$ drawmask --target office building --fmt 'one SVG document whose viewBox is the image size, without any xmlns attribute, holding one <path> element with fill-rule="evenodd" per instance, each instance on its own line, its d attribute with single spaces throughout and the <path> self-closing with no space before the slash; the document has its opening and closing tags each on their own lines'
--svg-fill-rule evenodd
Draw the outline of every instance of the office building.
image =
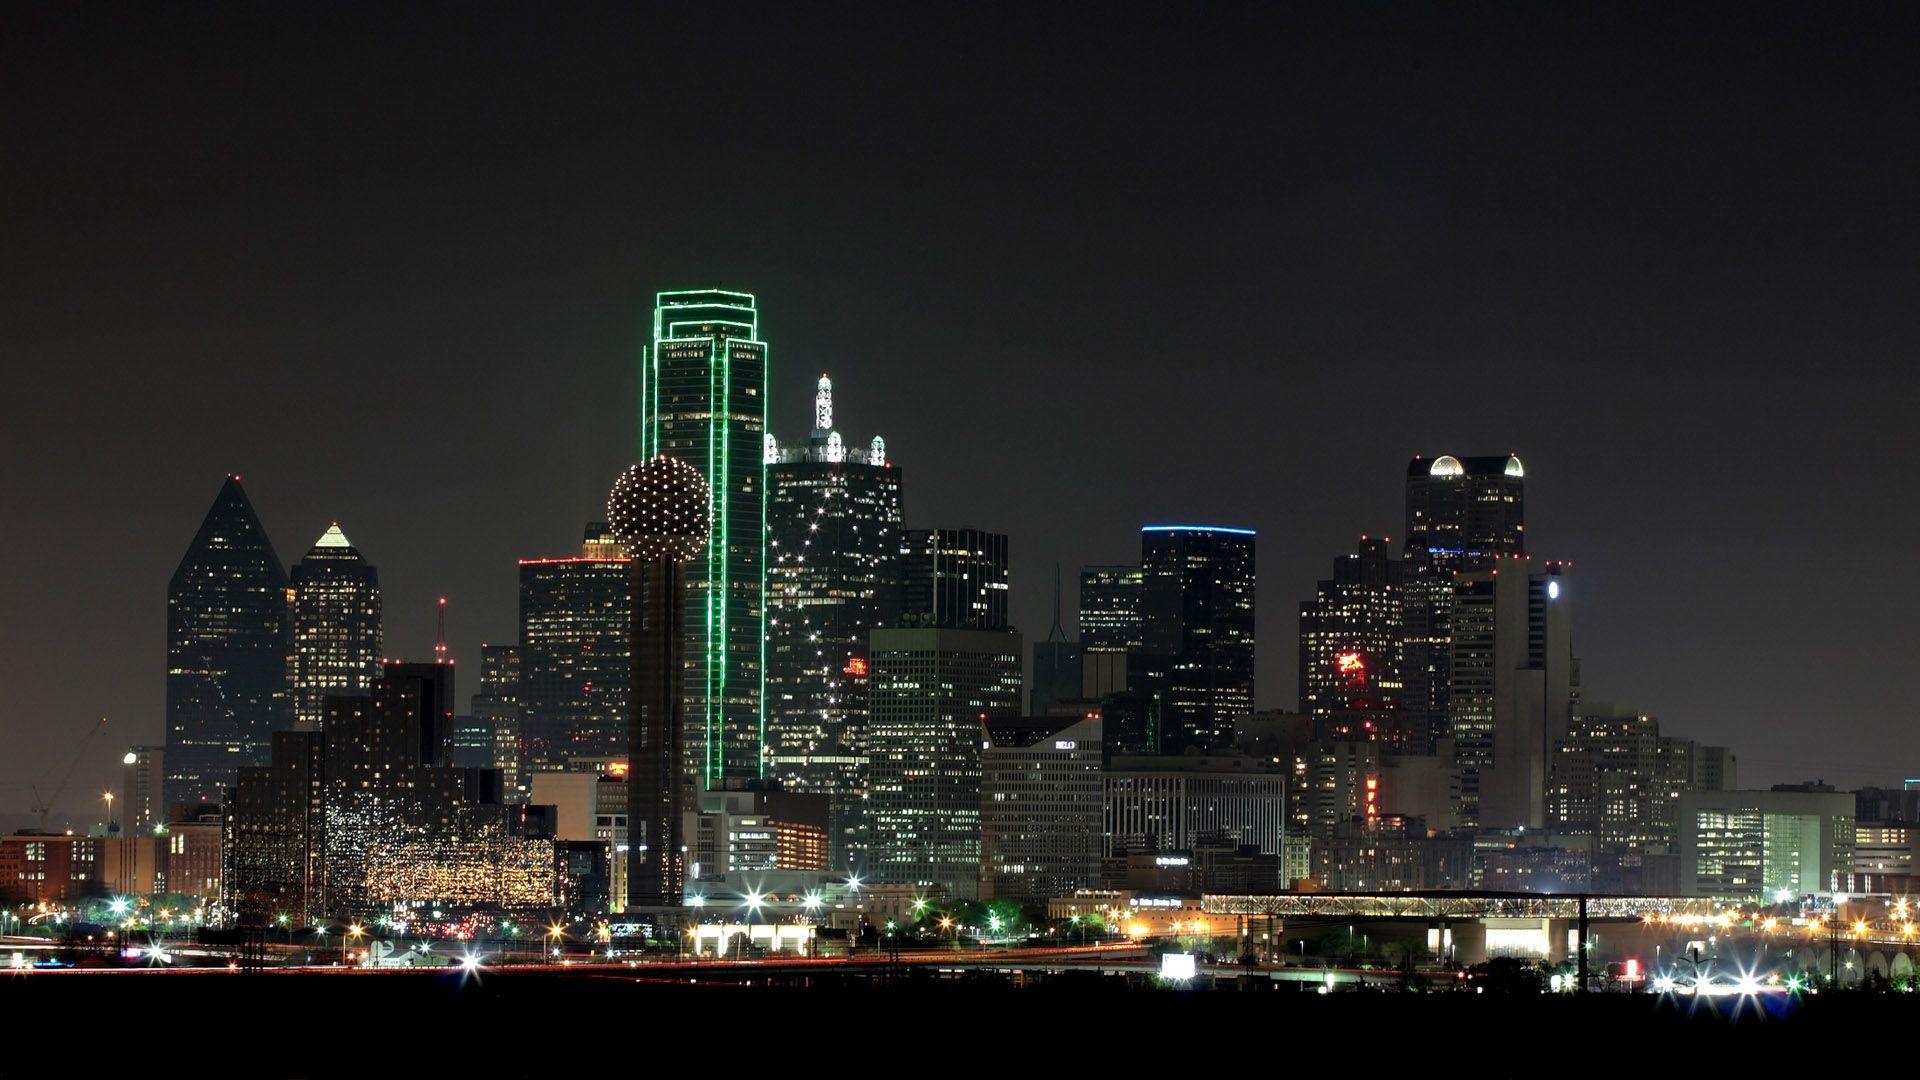
<svg viewBox="0 0 1920 1080">
<path fill-rule="evenodd" d="M 906 530 L 903 548 L 904 597 L 901 626 L 996 631 L 1008 630 L 1008 536 L 969 528 Z"/>
<path fill-rule="evenodd" d="M 1484 568 L 1456 574 L 1451 604 L 1450 727 L 1456 762 L 1461 768 L 1462 822 L 1488 828 L 1541 828 L 1544 824 L 1548 750 L 1568 733 L 1576 690 L 1570 639 L 1567 566 L 1550 562 L 1539 568 L 1524 558 L 1498 558 Z"/>
<path fill-rule="evenodd" d="M 1556 834 L 1593 837 L 1595 850 L 1607 854 L 1670 849 L 1677 838 L 1679 798 L 1692 787 L 1693 742 L 1661 735 L 1656 718 L 1589 703 L 1575 713 L 1566 736 L 1556 741 L 1549 772 L 1548 825 Z"/>
<path fill-rule="evenodd" d="M 26 833 L 18 833 L 0 837 L 0 904 L 9 907 L 60 902 L 104 895 L 105 837 Z"/>
<path fill-rule="evenodd" d="M 1104 795 L 1102 720 L 1097 716 L 1078 718 L 1040 717 L 989 717 L 981 756 L 981 897 L 1037 902 L 1100 884 Z"/>
<path fill-rule="evenodd" d="M 866 738 L 870 632 L 898 624 L 903 600 L 901 470 L 886 458 L 883 438 L 849 449 L 834 426 L 831 381 L 823 373 L 816 391 L 813 429 L 804 445 L 771 448 L 768 465 L 768 605 L 766 675 L 768 772 L 789 791 L 826 793 L 840 806 L 851 830 L 866 789 Z M 850 835 L 836 838 L 836 854 L 843 860 Z"/>
<path fill-rule="evenodd" d="M 1401 564 L 1386 538 L 1361 537 L 1356 553 L 1336 559 L 1332 576 L 1318 582 L 1314 598 L 1299 605 L 1299 693 L 1302 710 L 1315 718 L 1322 737 L 1382 742 L 1390 752 L 1430 753 L 1431 744 L 1427 728 L 1401 725 L 1400 697 L 1405 687 L 1401 670 L 1404 658 L 1401 601 Z"/>
<path fill-rule="evenodd" d="M 618 756 L 625 753 L 630 669 L 628 560 L 613 542 L 604 522 L 589 525 L 581 554 L 575 557 L 522 559 L 519 563 L 519 738 L 528 771 L 561 770 L 569 758 Z"/>
<path fill-rule="evenodd" d="M 817 873 L 826 872 L 830 799 L 824 794 L 753 790 L 706 791 L 688 829 L 690 880 L 756 880 L 755 874 L 768 872 Z"/>
<path fill-rule="evenodd" d="M 293 569 L 291 576 L 294 649 L 292 659 L 293 700 L 296 728 L 318 731 L 324 720 L 324 700 L 331 694 L 365 694 L 378 677 L 382 660 L 382 596 L 377 572 L 334 522 Z"/>
<path fill-rule="evenodd" d="M 869 865 L 875 880 L 891 885 L 942 885 L 954 895 L 968 899 L 977 893 L 980 865 L 980 814 L 982 725 L 991 717 L 1017 715 L 1022 705 L 1021 638 L 1016 632 L 931 628 L 878 629 L 871 635 Z"/>
<path fill-rule="evenodd" d="M 159 746 L 132 746 L 122 757 L 121 805 L 119 812 L 128 832 L 149 832 L 155 825 L 167 822 L 169 809 L 164 802 L 165 776 L 165 750 Z"/>
<path fill-rule="evenodd" d="M 223 810 L 222 906 L 245 925 L 275 925 L 284 915 L 288 926 L 318 925 L 329 916 L 325 892 L 326 773 L 324 733 L 315 731 L 275 732 L 269 763 L 242 768 Z"/>
<path fill-rule="evenodd" d="M 237 476 L 229 474 L 172 577 L 168 591 L 166 724 L 166 804 L 219 802 L 222 790 L 232 784 L 239 768 L 265 762 L 272 732 L 291 726 L 288 668 L 292 637 L 287 598 L 288 578 Z"/>
<path fill-rule="evenodd" d="M 1426 727 L 1430 743 L 1446 737 L 1449 729 L 1450 616 L 1454 575 L 1463 570 L 1484 568 L 1492 558 L 1525 556 L 1524 491 L 1525 469 L 1517 456 L 1458 457 L 1445 454 L 1430 461 L 1416 455 L 1406 472 L 1402 613 L 1404 636 L 1402 712 L 1409 728 Z"/>
<path fill-rule="evenodd" d="M 702 788 L 724 788 L 728 782 L 764 776 L 763 684 L 765 639 L 766 535 L 766 458 L 767 344 L 760 339 L 754 295 L 717 289 L 658 293 L 651 342 L 641 367 L 641 460 L 665 454 L 699 470 L 710 490 L 710 540 L 700 555 L 686 563 L 684 576 L 689 615 L 683 628 L 688 669 L 681 682 L 691 736 L 686 742 Z"/>
<path fill-rule="evenodd" d="M 1381 787 L 1383 760 L 1381 743 L 1364 740 L 1344 739 L 1321 739 L 1300 746 L 1295 752 L 1291 782 L 1288 789 L 1289 823 L 1300 834 L 1321 842 L 1330 838 L 1339 825 L 1355 822 L 1365 824 L 1375 821 L 1383 811 Z"/>
<path fill-rule="evenodd" d="M 1201 836 L 1232 837 L 1235 843 L 1254 846 L 1262 853 L 1285 855 L 1287 843 L 1287 771 L 1268 762 L 1239 756 L 1113 756 L 1105 776 L 1105 843 L 1108 856 L 1129 851 L 1189 851 Z"/>
<path fill-rule="evenodd" d="M 472 726 L 491 741 L 490 759 L 485 764 L 502 772 L 503 792 L 508 801 L 519 801 L 527 796 L 530 771 L 522 731 L 522 651 L 520 645 L 482 645 L 479 692 L 469 700 Z"/>
<path fill-rule="evenodd" d="M 1142 528 L 1142 574 L 1143 653 L 1166 660 L 1166 676 L 1159 706 L 1158 739 L 1160 753 L 1213 752 L 1230 746 L 1236 724 L 1254 711 L 1255 533 L 1249 529 L 1176 525 Z"/>
<path fill-rule="evenodd" d="M 1679 847 L 1682 861 L 1681 888 L 1685 894 L 1748 902 L 1772 902 L 1776 896 L 1793 897 L 1842 889 L 1847 875 L 1854 872 L 1856 828 L 1854 795 L 1842 791 L 1687 791 L 1679 801 Z"/>
<path fill-rule="evenodd" d="M 1128 652 L 1140 649 L 1143 643 L 1142 615 L 1143 571 L 1137 566 L 1096 565 L 1081 568 L 1079 583 L 1078 634 L 1082 647 L 1088 652 Z"/>
</svg>

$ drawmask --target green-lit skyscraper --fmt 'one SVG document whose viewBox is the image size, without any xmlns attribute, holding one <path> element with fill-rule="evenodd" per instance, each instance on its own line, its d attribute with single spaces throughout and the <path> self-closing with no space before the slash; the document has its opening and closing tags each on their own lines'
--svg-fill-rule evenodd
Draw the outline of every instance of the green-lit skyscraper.
<svg viewBox="0 0 1920 1080">
<path fill-rule="evenodd" d="M 651 342 L 641 365 L 641 460 L 664 453 L 697 467 L 710 485 L 712 532 L 706 551 L 685 565 L 688 636 L 685 649 L 686 748 L 704 788 L 763 776 L 764 717 L 763 708 L 765 557 L 765 433 L 768 347 L 759 337 L 755 299 L 750 293 L 693 289 L 657 294 Z"/>
</svg>

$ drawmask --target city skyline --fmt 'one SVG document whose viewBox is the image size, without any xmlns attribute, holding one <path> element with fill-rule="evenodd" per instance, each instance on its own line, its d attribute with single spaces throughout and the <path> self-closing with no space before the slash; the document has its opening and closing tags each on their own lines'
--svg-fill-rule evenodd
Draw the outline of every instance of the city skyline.
<svg viewBox="0 0 1920 1080">
<path fill-rule="evenodd" d="M 55 164 L 52 181 L 26 191 L 4 309 L 23 407 L 9 407 L 6 543 L 46 563 L 7 603 L 0 720 L 15 751 L 0 767 L 0 815 L 24 814 L 33 779 L 61 767 L 97 716 L 112 721 L 74 782 L 75 793 L 111 787 L 119 748 L 162 742 L 164 629 L 154 600 L 223 473 L 241 473 L 276 550 L 297 553 L 334 520 L 382 567 L 389 655 L 429 658 L 436 598 L 447 595 L 454 656 L 514 639 L 514 560 L 571 549 L 636 440 L 634 371 L 654 291 L 708 283 L 754 291 L 775 336 L 767 415 L 798 416 L 820 370 L 834 371 L 842 404 L 915 471 L 907 528 L 963 522 L 1011 536 L 1013 622 L 1031 642 L 1047 631 L 1053 567 L 1133 562 L 1142 523 L 1240 521 L 1260 531 L 1259 705 L 1294 705 L 1293 610 L 1360 534 L 1401 538 L 1398 475 L 1413 454 L 1521 455 L 1528 465 L 1531 552 L 1579 564 L 1579 651 L 1591 692 L 1703 741 L 1736 746 L 1751 785 L 1819 777 L 1844 785 L 1897 782 L 1920 752 L 1909 726 L 1912 572 L 1872 570 L 1857 554 L 1863 539 L 1913 535 L 1901 461 L 1911 440 L 1895 410 L 1908 374 L 1884 375 L 1911 327 L 1901 302 L 1906 235 L 1869 212 L 1913 176 L 1910 143 L 1859 140 L 1890 108 L 1828 66 L 1812 71 L 1815 113 L 1782 107 L 1769 120 L 1838 156 L 1779 162 L 1750 143 L 1758 63 L 1732 56 L 1690 81 L 1675 47 L 1647 59 L 1687 102 L 1677 129 L 1605 72 L 1618 29 L 1585 44 L 1544 15 L 1540 47 L 1572 73 L 1575 102 L 1598 118 L 1597 145 L 1545 132 L 1555 107 L 1507 100 L 1480 121 L 1459 105 L 1431 105 L 1431 128 L 1394 126 L 1392 110 L 1349 102 L 1321 122 L 1276 111 L 1279 135 L 1244 167 L 1204 182 L 1197 198 L 1131 148 L 1134 129 L 1097 113 L 1083 153 L 1046 152 L 1047 126 L 1020 118 L 1006 89 L 985 87 L 984 122 L 1005 121 L 1008 148 L 955 179 L 987 131 L 906 71 L 906 103 L 867 107 L 887 121 L 929 106 L 940 123 L 909 131 L 921 160 L 878 175 L 919 192 L 906 203 L 857 204 L 882 188 L 819 178 L 833 152 L 872 166 L 872 151 L 818 126 L 819 148 L 759 129 L 790 186 L 781 196 L 725 181 L 728 214 L 697 208 L 681 223 L 615 216 L 636 240 L 591 243 L 616 195 L 589 183 L 581 208 L 543 223 L 519 208 L 562 189 L 564 177 L 526 176 L 505 189 L 453 178 L 453 218 L 421 216 L 442 194 L 407 188 L 370 200 L 367 224 L 288 177 L 269 193 L 230 188 L 220 170 L 175 147 L 163 116 L 119 149 L 49 124 L 45 116 L 98 117 L 122 86 L 98 76 L 59 107 L 34 98 L 5 123 L 12 142 Z M 151 152 L 151 170 L 186 190 L 188 210 L 138 223 L 77 177 L 132 172 L 123 154 Z M 242 142 L 262 116 L 243 104 L 207 104 L 193 75 L 161 78 L 155 98 L 205 106 L 215 162 L 262 168 Z M 460 160 L 489 162 L 477 131 L 410 93 L 397 56 L 368 45 L 375 88 L 412 102 Z M 1074 208 L 1068 196 L 1107 159 L 1143 169 L 1144 198 Z M 1221 156 L 1233 134 L 1191 102 L 1138 123 Z M 1073 63 L 1136 114 L 1153 100 L 1119 53 Z M 178 250 L 210 206 L 286 234 L 262 253 L 234 226 L 215 228 L 205 257 Z M 1217 344 L 1151 324 L 1169 296 L 1210 313 Z M 1332 49 L 1296 79 L 1333 78 L 1370 40 L 1334 18 Z M 271 82 L 264 100 L 277 110 L 365 98 Z M 1248 393 L 1220 394 L 1225 355 L 1274 369 Z M 1432 408 L 1438 370 L 1468 373 L 1476 386 Z M 1382 33 L 1425 56 L 1430 28 L 1398 23 Z M 1010 207 L 994 195 L 1029 160 L 1042 166 Z M 1474 88 L 1469 55 L 1431 75 L 1453 89 Z M 1037 51 L 1013 50 L 1014 84 L 1042 78 Z M 419 166 L 422 159 L 367 136 L 376 163 Z M 1134 250 L 1148 254 L 1137 279 L 1096 270 Z M 1827 180 L 1866 173 L 1863 191 L 1829 200 Z M 791 198 L 849 229 L 826 229 L 781 208 Z M 1174 30 L 1176 69 L 1192 71 L 1194 35 Z M 1029 335 L 1019 346 L 978 312 L 992 308 Z M 345 170 L 339 193 L 366 194 L 376 173 Z M 1383 95 L 1414 101 L 1412 77 L 1384 75 Z M 519 57 L 536 76 L 558 66 L 536 43 Z M 1835 358 L 1856 364 L 1864 384 L 1817 373 Z M 513 145 L 553 149 L 512 114 Z M 1256 313 L 1257 333 L 1224 324 L 1231 305 Z M 50 44 L 115 53 L 49 26 Z M 585 164 L 622 177 L 636 162 L 612 155 Z M 800 77 L 784 63 L 737 93 Z M 279 366 L 327 368 L 327 380 L 283 378 Z M 1036 40 L 1056 41 L 1067 28 L 1035 14 Z M 1677 37 L 1713 40 L 1706 28 L 1674 15 Z M 80 824 L 97 808 L 70 794 L 63 812 Z M 1531 156 L 1494 146 L 1515 133 L 1532 135 Z M 920 241 L 913 215 L 948 196 Z M 513 229 L 475 228 L 501 202 Z M 1028 294 L 1009 312 L 1007 263 Z M 1626 211 L 1600 195 L 1612 189 L 1642 200 Z M 434 396 L 425 413 L 388 388 Z M 1521 179 L 1475 181 L 1482 164 Z M 1100 100 L 1067 88 L 1064 108 Z M 1574 194 L 1542 206 L 1549 184 Z"/>
</svg>

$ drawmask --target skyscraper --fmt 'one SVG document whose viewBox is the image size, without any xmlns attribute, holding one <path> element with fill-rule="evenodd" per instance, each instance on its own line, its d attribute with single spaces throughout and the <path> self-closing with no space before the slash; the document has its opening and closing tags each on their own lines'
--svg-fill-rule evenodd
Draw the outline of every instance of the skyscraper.
<svg viewBox="0 0 1920 1080">
<path fill-rule="evenodd" d="M 501 770 L 504 795 L 510 802 L 528 795 L 530 772 L 527 768 L 522 733 L 522 653 L 519 645 L 482 645 L 480 689 L 471 699 L 470 711 L 475 724 L 487 732 L 491 742 L 490 767 Z"/>
<path fill-rule="evenodd" d="M 769 448 L 767 677 L 766 682 L 768 771 L 790 790 L 828 794 L 839 812 L 865 795 L 869 632 L 898 623 L 902 603 L 901 472 L 886 456 L 883 438 L 849 449 L 833 426 L 832 385 L 823 373 L 816 391 L 813 428 L 805 445 Z M 835 865 L 843 865 L 845 836 L 834 835 Z"/>
<path fill-rule="evenodd" d="M 292 666 L 295 723 L 302 730 L 320 730 L 324 720 L 324 699 L 331 694 L 365 694 L 379 676 L 382 655 L 382 598 L 377 573 L 334 522 L 292 570 L 294 652 Z"/>
<path fill-rule="evenodd" d="M 1123 652 L 1139 649 L 1142 644 L 1141 604 L 1143 576 L 1140 566 L 1083 566 L 1080 573 L 1078 628 L 1080 644 L 1086 652 L 1118 651 Z"/>
<path fill-rule="evenodd" d="M 628 566 L 626 557 L 608 544 L 605 524 L 589 525 L 582 556 L 520 560 L 519 661 L 520 738 L 527 771 L 564 770 L 570 757 L 614 757 L 625 753 L 630 669 Z"/>
<path fill-rule="evenodd" d="M 1405 632 L 1402 704 L 1403 722 L 1411 729 L 1426 728 L 1430 745 L 1447 736 L 1448 720 L 1450 613 L 1454 574 L 1482 567 L 1495 557 L 1526 554 L 1524 524 L 1524 467 L 1516 455 L 1461 458 L 1444 454 L 1430 462 L 1416 455 L 1406 473 L 1406 534 L 1403 576 L 1403 621 Z"/>
<path fill-rule="evenodd" d="M 903 554 L 905 582 L 903 625 L 993 631 L 1008 629 L 1008 536 L 971 528 L 907 530 Z"/>
<path fill-rule="evenodd" d="M 1177 525 L 1142 528 L 1143 614 L 1143 652 L 1167 660 L 1164 696 L 1160 709 L 1159 742 L 1161 753 L 1178 754 L 1190 748 L 1218 750 L 1231 744 L 1236 722 L 1252 714 L 1254 703 L 1255 532 L 1249 529 Z"/>
<path fill-rule="evenodd" d="M 165 751 L 161 746 L 132 746 L 123 756 L 122 805 L 120 811 L 128 834 L 142 834 L 167 821 L 169 808 L 162 802 L 165 786 Z"/>
<path fill-rule="evenodd" d="M 768 345 L 760 340 L 754 295 L 720 290 L 691 290 L 657 294 L 651 346 L 646 350 L 641 375 L 641 460 L 663 453 L 695 466 L 710 485 L 712 528 L 707 550 L 685 568 L 689 610 L 686 653 L 690 669 L 683 683 L 696 772 L 706 788 L 764 775 L 763 746 L 764 599 L 766 582 L 765 449 Z"/>
<path fill-rule="evenodd" d="M 1536 570 L 1526 558 L 1495 558 L 1485 568 L 1461 572 L 1456 576 L 1451 601 L 1450 730 L 1460 774 L 1463 821 L 1486 828 L 1541 827 L 1546 824 L 1547 751 L 1568 734 L 1575 692 L 1564 564 L 1549 563 Z"/>
<path fill-rule="evenodd" d="M 171 579 L 168 597 L 166 803 L 218 802 L 241 766 L 263 764 L 269 755 L 271 732 L 291 725 L 288 668 L 292 641 L 285 571 L 236 475 L 228 476 Z"/>
<path fill-rule="evenodd" d="M 1332 577 L 1318 582 L 1314 598 L 1299 605 L 1299 696 L 1302 710 L 1317 719 L 1316 732 L 1320 737 L 1384 742 L 1391 751 L 1427 752 L 1430 741 L 1424 723 L 1416 729 L 1405 729 L 1399 724 L 1403 652 L 1401 562 L 1389 549 L 1388 540 L 1361 537 L 1356 553 L 1335 560 Z"/>
<path fill-rule="evenodd" d="M 1097 716 L 1073 718 L 988 718 L 981 758 L 981 897 L 1008 897 L 1036 903 L 1098 886 L 1103 845 L 1104 791 L 1102 721 Z"/>
<path fill-rule="evenodd" d="M 876 629 L 871 636 L 870 761 L 871 870 L 880 883 L 941 885 L 966 899 L 976 894 L 980 875 L 981 751 L 986 719 L 1019 714 L 1021 703 L 1021 638 L 1014 632 L 932 628 Z"/>
</svg>

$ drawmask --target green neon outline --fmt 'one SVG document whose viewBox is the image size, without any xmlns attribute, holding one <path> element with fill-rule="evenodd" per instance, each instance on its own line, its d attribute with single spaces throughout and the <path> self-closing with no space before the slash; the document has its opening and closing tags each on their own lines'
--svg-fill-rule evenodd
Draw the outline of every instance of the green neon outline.
<svg viewBox="0 0 1920 1080">
<path fill-rule="evenodd" d="M 726 777 L 726 691 L 730 653 L 731 534 L 730 525 L 733 401 L 732 363 L 735 346 L 758 349 L 761 371 L 756 403 L 764 432 L 767 394 L 766 343 L 758 339 L 757 301 L 752 293 L 713 289 L 663 291 L 656 294 L 652 348 L 643 353 L 642 396 L 642 450 L 649 457 L 662 452 L 659 390 L 662 348 L 675 343 L 706 345 L 708 376 L 707 476 L 713 496 L 709 503 L 711 529 L 705 578 L 704 629 L 707 636 L 703 677 L 701 772 L 708 785 Z M 758 442 L 754 448 L 760 471 L 760 543 L 756 551 L 760 585 L 759 706 L 756 710 L 758 752 L 754 765 L 755 775 L 766 776 L 765 662 L 766 534 L 766 463 Z M 741 329 L 745 334 L 711 333 L 680 337 L 683 328 L 691 325 Z M 676 318 L 699 309 L 738 314 L 746 318 Z"/>
</svg>

